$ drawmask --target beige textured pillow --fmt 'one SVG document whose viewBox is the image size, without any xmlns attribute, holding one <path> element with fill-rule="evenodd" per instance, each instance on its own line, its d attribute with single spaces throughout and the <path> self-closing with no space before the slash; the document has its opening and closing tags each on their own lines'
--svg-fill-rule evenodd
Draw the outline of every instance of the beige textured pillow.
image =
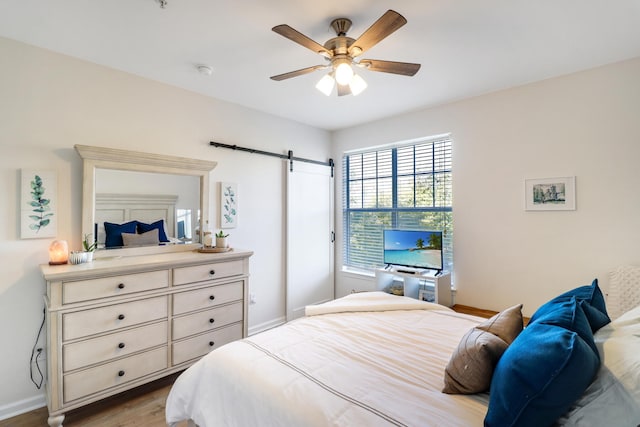
<svg viewBox="0 0 640 427">
<path fill-rule="evenodd" d="M 139 234 L 129 233 L 121 233 L 122 237 L 124 246 L 134 246 L 159 244 L 159 229 L 153 229 L 147 232 Z"/>
<path fill-rule="evenodd" d="M 445 385 L 442 391 L 449 394 L 472 394 L 486 391 L 490 385 L 494 369 L 499 359 L 507 348 L 508 344 L 500 338 L 490 333 L 475 328 L 467 332 L 454 352 L 445 370 Z"/>
<path fill-rule="evenodd" d="M 523 323 L 521 310 L 522 303 L 503 311 L 473 328 L 464 335 L 446 367 L 445 371 L 443 392 L 450 394 L 471 394 L 483 392 L 489 389 L 491 383 L 493 372 L 500 358 L 509 345 L 523 329 Z"/>
<path fill-rule="evenodd" d="M 502 311 L 486 321 L 476 326 L 476 328 L 489 332 L 499 337 L 510 345 L 523 329 L 523 318 L 521 310 L 523 305 L 519 304 Z"/>
</svg>

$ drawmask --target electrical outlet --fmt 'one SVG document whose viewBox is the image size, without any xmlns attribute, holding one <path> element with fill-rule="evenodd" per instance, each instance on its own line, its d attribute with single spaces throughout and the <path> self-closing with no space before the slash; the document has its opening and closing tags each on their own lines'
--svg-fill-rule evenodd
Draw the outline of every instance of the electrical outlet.
<svg viewBox="0 0 640 427">
<path fill-rule="evenodd" d="M 252 304 L 256 304 L 256 298 L 254 293 L 250 293 L 249 296 L 249 303 Z"/>
</svg>

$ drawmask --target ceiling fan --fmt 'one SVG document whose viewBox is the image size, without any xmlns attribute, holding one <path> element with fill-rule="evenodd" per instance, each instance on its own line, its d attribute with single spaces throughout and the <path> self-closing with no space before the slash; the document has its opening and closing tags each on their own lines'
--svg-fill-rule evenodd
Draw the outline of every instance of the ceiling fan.
<svg viewBox="0 0 640 427">
<path fill-rule="evenodd" d="M 339 18 L 332 21 L 331 25 L 337 36 L 328 40 L 323 46 L 289 26 L 285 24 L 272 27 L 273 31 L 323 56 L 330 63 L 322 65 L 317 65 L 273 76 L 272 80 L 279 81 L 306 74 L 319 70 L 330 69 L 331 71 L 320 80 L 316 87 L 328 97 L 337 83 L 337 91 L 339 96 L 351 94 L 356 95 L 363 91 L 367 86 L 366 82 L 358 75 L 354 73 L 352 66 L 361 67 L 373 71 L 410 76 L 415 75 L 420 68 L 420 64 L 370 59 L 357 59 L 362 54 L 407 23 L 406 19 L 398 13 L 389 9 L 356 40 L 346 35 L 353 22 L 346 18 Z"/>
</svg>

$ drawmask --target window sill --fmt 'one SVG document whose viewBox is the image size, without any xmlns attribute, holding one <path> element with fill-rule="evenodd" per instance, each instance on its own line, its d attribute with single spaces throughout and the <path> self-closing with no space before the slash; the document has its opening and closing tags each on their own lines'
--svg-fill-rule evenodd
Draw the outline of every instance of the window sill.
<svg viewBox="0 0 640 427">
<path fill-rule="evenodd" d="M 340 272 L 346 275 L 346 276 L 350 276 L 355 278 L 364 279 L 370 279 L 375 277 L 375 272 L 371 270 L 360 269 L 356 268 L 343 266 Z"/>
</svg>

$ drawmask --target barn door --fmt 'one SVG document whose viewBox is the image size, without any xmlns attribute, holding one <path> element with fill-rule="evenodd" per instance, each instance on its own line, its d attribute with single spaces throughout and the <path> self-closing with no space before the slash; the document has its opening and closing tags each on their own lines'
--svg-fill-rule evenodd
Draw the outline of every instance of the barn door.
<svg viewBox="0 0 640 427">
<path fill-rule="evenodd" d="M 287 178 L 287 244 L 286 313 L 287 321 L 303 316 L 305 306 L 328 301 L 334 299 L 334 200 L 334 180 L 332 176 L 332 167 L 294 161 L 293 170 L 288 169 Z"/>
</svg>

